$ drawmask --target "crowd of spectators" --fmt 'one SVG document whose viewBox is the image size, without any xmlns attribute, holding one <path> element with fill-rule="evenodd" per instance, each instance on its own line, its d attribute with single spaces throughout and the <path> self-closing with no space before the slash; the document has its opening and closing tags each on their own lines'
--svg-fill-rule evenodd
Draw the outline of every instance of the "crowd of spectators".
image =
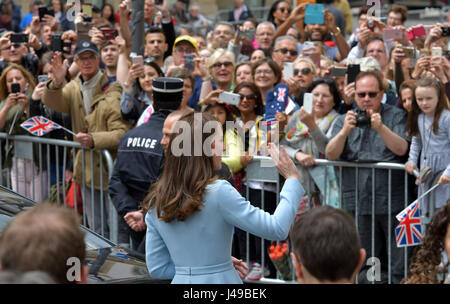
<svg viewBox="0 0 450 304">
<path fill-rule="evenodd" d="M 156 145 L 160 144 L 165 116 L 155 115 L 153 78 L 174 77 L 184 80 L 183 99 L 176 110 L 209 112 L 223 125 L 225 153 L 222 160 L 232 177 L 233 184 L 252 204 L 272 213 L 276 206 L 277 190 L 273 184 L 246 181 L 245 169 L 256 155 L 267 155 L 266 146 L 276 138 L 300 167 L 300 180 L 306 192 L 304 199 L 312 205 L 328 204 L 313 175 L 316 159 L 340 160 L 359 163 L 370 162 L 387 162 L 405 164 L 409 173 L 429 167 L 433 175 L 417 187 L 403 177 L 404 172 L 393 172 L 389 179 L 387 171 L 366 169 L 343 169 L 341 204 L 344 210 L 357 217 L 361 246 L 368 255 L 373 252 L 387 265 L 387 247 L 391 249 L 393 283 L 399 283 L 404 276 L 404 251 L 396 247 L 394 229 L 395 215 L 403 209 L 405 201 L 411 202 L 435 182 L 441 184 L 433 205 L 424 207 L 423 212 L 441 208 L 450 196 L 450 13 L 447 22 L 404 27 L 409 13 L 405 6 L 392 5 L 383 19 L 369 16 L 370 7 L 360 7 L 355 29 L 347 1 L 315 1 L 324 5 L 324 10 L 312 19 L 307 13 L 308 3 L 292 6 L 291 1 L 279 0 L 272 5 L 265 20 L 258 21 L 243 0 L 235 0 L 226 20 L 214 22 L 203 15 L 199 3 L 177 0 L 172 7 L 146 0 L 144 6 L 144 35 L 140 53 L 132 53 L 134 27 L 131 17 L 131 0 L 123 0 L 118 7 L 106 3 L 101 9 L 94 6 L 70 19 L 68 13 L 74 7 L 59 0 L 32 0 L 28 14 L 11 0 L 2 0 L 0 18 L 0 131 L 14 135 L 27 134 L 19 125 L 31 116 L 42 115 L 72 131 L 57 130 L 44 136 L 51 138 L 76 141 L 95 152 L 93 158 L 83 157 L 80 150 L 73 159 L 62 150 L 38 151 L 49 172 L 39 169 L 37 147 L 33 148 L 35 162 L 14 155 L 13 141 L 2 140 L 2 168 L 14 168 L 9 176 L 13 189 L 38 201 L 48 199 L 47 182 L 53 185 L 65 177 L 82 187 L 88 226 L 108 237 L 108 212 L 118 212 L 121 217 L 120 239 L 123 244 L 131 237 L 140 243 L 145 225 L 142 216 L 129 220 L 142 210 L 140 203 L 146 193 L 130 194 L 130 204 L 123 205 L 123 196 L 116 194 L 148 189 L 148 178 L 159 174 L 162 160 L 137 170 L 125 181 L 120 181 L 132 158 L 125 157 L 111 182 L 105 165 L 100 172 L 100 152 L 106 148 L 115 159 L 121 139 L 141 148 L 148 143 L 127 133 L 159 117 L 158 132 L 151 133 Z M 264 276 L 276 277 L 276 270 L 268 259 L 262 261 L 261 239 L 251 236 L 247 256 L 246 233 L 236 228 L 233 255 L 252 261 L 247 279 L 256 280 Z M 274 115 L 277 127 L 268 128 L 268 117 L 277 97 L 282 97 L 283 109 Z M 221 96 L 225 92 L 238 94 L 239 104 L 227 104 Z M 108 191 L 117 210 L 108 210 Z M 276 95 L 281 88 L 287 88 L 286 96 Z M 241 132 L 226 128 L 232 122 Z M 159 146 L 158 155 L 163 158 L 163 148 Z M 373 233 L 372 212 L 376 215 Z M 60 170 L 65 160 L 67 171 Z M 312 109 L 306 105 L 312 97 Z M 134 248 L 146 248 L 135 243 Z M 47 14 L 40 14 L 44 6 Z M 407 183 L 410 191 L 404 192 Z"/>
</svg>

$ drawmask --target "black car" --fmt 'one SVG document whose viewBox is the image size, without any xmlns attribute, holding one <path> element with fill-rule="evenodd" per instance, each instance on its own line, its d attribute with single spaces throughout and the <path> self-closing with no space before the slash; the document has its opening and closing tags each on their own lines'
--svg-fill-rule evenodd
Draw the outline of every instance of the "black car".
<svg viewBox="0 0 450 304">
<path fill-rule="evenodd" d="M 142 254 L 120 247 L 89 229 L 80 225 L 81 229 L 85 232 L 86 254 L 86 264 L 89 269 L 89 275 L 87 279 L 87 284 L 110 283 L 119 283 L 136 284 L 145 283 L 147 284 L 170 283 L 170 281 L 150 278 L 145 262 L 145 258 Z M 11 219 L 20 212 L 33 207 L 36 203 L 30 199 L 16 193 L 0 185 L 0 233 Z"/>
</svg>

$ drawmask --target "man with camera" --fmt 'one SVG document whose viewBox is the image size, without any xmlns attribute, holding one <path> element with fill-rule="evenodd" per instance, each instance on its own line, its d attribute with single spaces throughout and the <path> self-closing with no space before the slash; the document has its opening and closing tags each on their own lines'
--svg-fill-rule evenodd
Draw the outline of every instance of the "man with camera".
<svg viewBox="0 0 450 304">
<path fill-rule="evenodd" d="M 382 104 L 383 90 L 382 79 L 379 71 L 362 72 L 357 76 L 355 97 L 357 106 L 356 112 L 350 111 L 338 117 L 332 130 L 331 139 L 326 148 L 326 157 L 331 160 L 339 160 L 360 163 L 365 162 L 370 163 L 383 162 L 402 163 L 402 157 L 407 153 L 408 145 L 406 138 L 406 113 L 400 109 L 388 104 Z M 403 209 L 405 204 L 404 191 L 404 171 L 392 169 L 390 179 L 387 170 L 376 170 L 361 168 L 356 172 L 355 168 L 342 168 L 342 196 L 343 208 L 355 214 L 355 206 L 357 206 L 358 229 L 361 237 L 362 245 L 369 257 L 378 257 L 381 261 L 382 273 L 389 264 L 384 260 L 388 246 L 388 235 L 391 234 L 390 242 L 393 283 L 399 283 L 404 273 L 404 265 L 403 249 L 399 249 L 396 245 L 394 229 L 397 221 L 395 215 Z M 375 212 L 374 251 L 372 251 L 372 212 Z M 389 219 L 391 224 L 391 231 L 387 230 Z M 366 278 L 363 274 L 360 278 Z"/>
</svg>

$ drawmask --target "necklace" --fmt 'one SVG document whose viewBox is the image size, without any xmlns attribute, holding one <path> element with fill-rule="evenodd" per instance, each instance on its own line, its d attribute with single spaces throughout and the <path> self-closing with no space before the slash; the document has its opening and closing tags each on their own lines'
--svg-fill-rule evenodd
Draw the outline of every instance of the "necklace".
<svg viewBox="0 0 450 304">
<path fill-rule="evenodd" d="M 423 122 L 424 135 L 425 137 L 427 131 L 428 133 L 428 137 L 425 145 L 424 158 L 424 164 L 426 163 L 427 157 L 427 153 L 426 155 L 429 146 L 429 142 L 431 138 L 431 135 L 433 123 L 431 123 L 427 130 L 425 123 L 425 114 L 423 117 Z"/>
</svg>

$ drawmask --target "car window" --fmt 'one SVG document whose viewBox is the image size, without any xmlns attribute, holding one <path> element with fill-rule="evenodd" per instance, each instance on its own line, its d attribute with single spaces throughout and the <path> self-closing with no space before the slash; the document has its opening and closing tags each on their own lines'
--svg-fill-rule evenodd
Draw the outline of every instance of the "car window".
<svg viewBox="0 0 450 304">
<path fill-rule="evenodd" d="M 35 205 L 35 202 L 27 198 L 21 196 L 5 188 L 0 186 L 0 234 L 12 218 L 12 217 L 25 210 L 30 208 Z M 93 250 L 97 249 L 111 247 L 115 245 L 113 243 L 94 233 L 88 229 L 80 225 L 80 228 L 85 232 L 85 238 L 86 250 Z"/>
</svg>

